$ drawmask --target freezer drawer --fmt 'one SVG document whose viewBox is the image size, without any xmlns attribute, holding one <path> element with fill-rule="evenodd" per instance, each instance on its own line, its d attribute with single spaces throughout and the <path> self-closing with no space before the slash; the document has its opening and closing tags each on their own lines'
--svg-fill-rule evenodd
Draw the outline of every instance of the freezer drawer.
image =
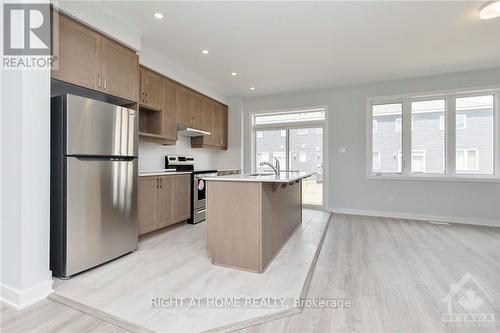
<svg viewBox="0 0 500 333">
<path fill-rule="evenodd" d="M 94 100 L 72 95 L 60 96 L 60 98 L 64 98 L 63 105 L 65 109 L 67 130 L 66 129 L 67 141 L 67 146 L 66 155 L 117 156 L 137 156 L 138 124 L 138 118 L 135 110 L 130 109 Z"/>
<path fill-rule="evenodd" d="M 119 160 L 67 157 L 67 213 L 66 220 L 66 276 L 74 274 L 105 262 L 136 249 L 138 244 L 137 207 L 137 159 L 127 160 Z"/>
</svg>

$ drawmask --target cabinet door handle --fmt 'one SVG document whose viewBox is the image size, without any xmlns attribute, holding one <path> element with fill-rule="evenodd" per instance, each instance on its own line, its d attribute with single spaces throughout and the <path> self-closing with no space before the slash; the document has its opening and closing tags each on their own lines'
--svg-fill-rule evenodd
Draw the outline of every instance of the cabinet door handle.
<svg viewBox="0 0 500 333">
<path fill-rule="evenodd" d="M 162 188 L 162 179 L 160 177 L 160 188 Z"/>
<path fill-rule="evenodd" d="M 98 83 L 98 88 L 101 88 L 101 76 L 102 75 L 98 74 L 97 85 Z"/>
<path fill-rule="evenodd" d="M 105 77 L 103 80 L 103 85 L 104 89 L 107 89 L 107 81 Z"/>
<path fill-rule="evenodd" d="M 157 185 L 156 183 L 156 188 L 159 189 L 159 178 L 156 179 L 157 183 L 156 181 Z"/>
</svg>

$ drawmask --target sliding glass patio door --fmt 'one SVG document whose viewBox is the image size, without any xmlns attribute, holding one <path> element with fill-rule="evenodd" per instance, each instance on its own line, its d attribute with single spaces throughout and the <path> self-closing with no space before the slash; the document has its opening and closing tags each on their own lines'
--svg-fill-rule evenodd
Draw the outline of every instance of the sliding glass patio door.
<svg viewBox="0 0 500 333">
<path fill-rule="evenodd" d="M 303 201 L 303 205 L 322 206 L 323 202 L 323 126 L 307 127 L 286 127 L 255 129 L 255 172 L 264 172 L 271 171 L 268 166 L 260 166 L 261 162 L 266 161 L 275 164 L 273 157 L 279 159 L 282 172 L 291 171 L 298 171 L 317 172 L 317 174 L 304 180 L 302 185 Z"/>
<path fill-rule="evenodd" d="M 303 204 L 308 205 L 322 205 L 323 169 L 323 127 L 313 127 L 309 128 L 294 128 L 288 130 L 289 138 L 289 169 L 310 172 L 318 172 L 313 176 L 303 180 L 302 186 L 303 200 Z"/>
</svg>

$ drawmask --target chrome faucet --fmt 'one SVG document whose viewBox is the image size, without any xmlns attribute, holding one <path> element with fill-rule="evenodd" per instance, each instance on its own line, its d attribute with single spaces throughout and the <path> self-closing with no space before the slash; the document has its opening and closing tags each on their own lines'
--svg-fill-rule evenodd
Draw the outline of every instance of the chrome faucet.
<svg viewBox="0 0 500 333">
<path fill-rule="evenodd" d="M 278 159 L 274 157 L 272 157 L 276 162 L 274 167 L 270 162 L 265 161 L 260 163 L 259 162 L 259 166 L 263 166 L 266 165 L 270 167 L 274 172 L 276 176 L 279 176 L 280 174 L 280 164 Z"/>
</svg>

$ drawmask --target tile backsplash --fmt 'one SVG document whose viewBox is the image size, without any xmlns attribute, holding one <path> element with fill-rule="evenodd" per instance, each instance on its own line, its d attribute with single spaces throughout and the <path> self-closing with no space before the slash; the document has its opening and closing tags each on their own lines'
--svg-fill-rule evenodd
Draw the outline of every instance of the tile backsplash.
<svg viewBox="0 0 500 333">
<path fill-rule="evenodd" d="M 189 137 L 180 136 L 175 146 L 165 146 L 152 143 L 140 142 L 139 147 L 139 171 L 143 171 L 163 169 L 166 155 L 172 155 L 194 157 L 195 159 L 195 168 L 202 169 L 209 169 L 216 168 L 220 166 L 219 160 L 226 152 L 219 150 L 203 148 L 191 148 L 190 139 Z"/>
</svg>

